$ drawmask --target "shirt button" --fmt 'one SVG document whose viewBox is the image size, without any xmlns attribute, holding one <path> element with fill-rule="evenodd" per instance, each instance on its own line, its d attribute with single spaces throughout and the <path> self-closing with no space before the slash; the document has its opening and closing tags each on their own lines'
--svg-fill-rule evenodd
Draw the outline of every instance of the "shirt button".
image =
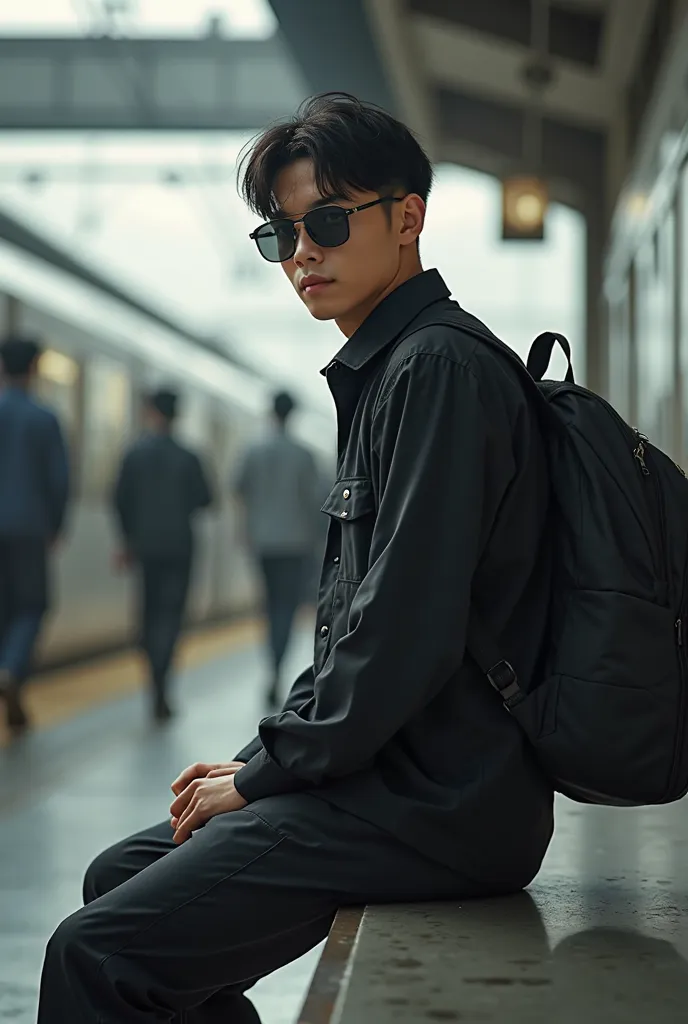
<svg viewBox="0 0 688 1024">
<path fill-rule="evenodd" d="M 329 632 L 329 627 L 325 625 L 323 625 L 320 630 L 320 635 L 324 638 L 328 636 Z"/>
<path fill-rule="evenodd" d="M 349 517 L 348 516 L 348 511 L 345 510 L 340 513 L 340 517 L 343 518 Z"/>
<path fill-rule="evenodd" d="M 334 562 L 334 564 L 338 565 L 340 562 L 340 556 L 336 555 L 333 560 Z"/>
<path fill-rule="evenodd" d="M 343 491 L 343 498 L 346 500 L 350 498 L 350 491 L 348 488 Z"/>
</svg>

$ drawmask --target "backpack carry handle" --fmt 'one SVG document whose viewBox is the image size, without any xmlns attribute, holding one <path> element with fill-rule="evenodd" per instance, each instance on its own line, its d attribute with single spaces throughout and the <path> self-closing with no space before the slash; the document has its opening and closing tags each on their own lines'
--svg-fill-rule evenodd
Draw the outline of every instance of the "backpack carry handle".
<svg viewBox="0 0 688 1024">
<path fill-rule="evenodd" d="M 575 383 L 569 342 L 564 335 L 552 332 L 544 332 L 536 338 L 531 347 L 527 362 L 527 369 L 536 382 L 542 381 L 546 374 L 553 351 L 555 343 L 559 344 L 567 358 L 568 364 L 565 380 L 570 383 Z"/>
</svg>

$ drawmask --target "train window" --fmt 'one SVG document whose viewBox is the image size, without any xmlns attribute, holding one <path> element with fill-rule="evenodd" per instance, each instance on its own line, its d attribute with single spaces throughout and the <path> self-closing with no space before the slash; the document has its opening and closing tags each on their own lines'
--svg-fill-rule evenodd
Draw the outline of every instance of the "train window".
<svg viewBox="0 0 688 1024">
<path fill-rule="evenodd" d="M 211 410 L 205 396 L 195 392 L 188 392 L 183 389 L 179 389 L 180 411 L 178 430 L 182 439 L 200 453 L 207 454 L 211 446 L 212 442 Z"/>
<path fill-rule="evenodd" d="M 123 449 L 130 438 L 133 418 L 131 381 L 128 373 L 117 361 L 99 356 L 88 363 L 86 370 L 84 402 L 84 424 L 82 492 L 85 498 L 99 501 L 106 500 L 112 489 Z"/>
<path fill-rule="evenodd" d="M 80 384 L 81 368 L 75 360 L 64 354 L 53 349 L 46 349 L 39 359 L 36 389 L 38 398 L 53 409 L 59 419 L 65 435 L 73 449 L 76 445 L 79 432 L 80 406 Z"/>
</svg>

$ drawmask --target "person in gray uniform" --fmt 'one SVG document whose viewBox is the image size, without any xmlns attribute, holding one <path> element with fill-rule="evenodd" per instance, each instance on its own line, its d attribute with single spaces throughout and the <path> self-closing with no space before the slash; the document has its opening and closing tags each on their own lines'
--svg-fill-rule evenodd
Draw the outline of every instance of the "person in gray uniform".
<svg viewBox="0 0 688 1024">
<path fill-rule="evenodd" d="M 234 483 L 234 490 L 244 507 L 247 540 L 262 575 L 268 631 L 268 644 L 271 672 L 265 699 L 269 708 L 278 704 L 281 666 L 290 638 L 295 614 L 302 601 L 316 536 L 316 516 L 320 515 L 319 472 L 311 452 L 291 435 L 287 425 L 295 406 L 292 396 L 285 391 L 274 395 L 272 429 L 267 437 L 252 445 L 245 453 Z"/>
</svg>

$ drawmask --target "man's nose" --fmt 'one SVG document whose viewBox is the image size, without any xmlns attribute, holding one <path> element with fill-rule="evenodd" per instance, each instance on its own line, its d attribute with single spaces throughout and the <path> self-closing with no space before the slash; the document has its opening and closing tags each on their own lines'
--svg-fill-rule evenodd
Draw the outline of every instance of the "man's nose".
<svg viewBox="0 0 688 1024">
<path fill-rule="evenodd" d="M 322 253 L 319 246 L 313 241 L 302 223 L 295 226 L 296 234 L 296 247 L 293 259 L 297 266 L 302 267 L 308 262 L 322 262 Z"/>
</svg>

